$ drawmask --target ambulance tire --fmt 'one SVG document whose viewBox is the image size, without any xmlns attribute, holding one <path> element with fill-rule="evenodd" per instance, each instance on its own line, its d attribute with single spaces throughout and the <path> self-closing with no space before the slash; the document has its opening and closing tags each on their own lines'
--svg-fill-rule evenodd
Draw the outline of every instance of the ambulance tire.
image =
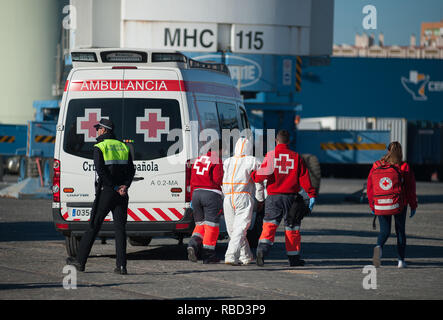
<svg viewBox="0 0 443 320">
<path fill-rule="evenodd" d="M 152 237 L 129 237 L 129 243 L 133 246 L 148 246 L 150 243 L 152 239 Z"/>
<path fill-rule="evenodd" d="M 302 156 L 305 162 L 309 172 L 312 185 L 315 189 L 318 195 L 319 192 L 321 179 L 321 170 L 320 163 L 318 159 L 315 155 L 309 154 L 303 154 Z"/>
<path fill-rule="evenodd" d="M 262 213 L 257 213 L 255 218 L 253 227 L 247 231 L 247 239 L 249 243 L 250 248 L 254 249 L 257 248 L 260 235 L 261 235 L 263 222 L 263 216 L 264 212 L 260 212 Z"/>
<path fill-rule="evenodd" d="M 76 257 L 77 255 L 78 250 L 81 238 L 82 237 L 69 236 L 65 236 L 65 242 L 67 253 L 69 257 Z"/>
</svg>

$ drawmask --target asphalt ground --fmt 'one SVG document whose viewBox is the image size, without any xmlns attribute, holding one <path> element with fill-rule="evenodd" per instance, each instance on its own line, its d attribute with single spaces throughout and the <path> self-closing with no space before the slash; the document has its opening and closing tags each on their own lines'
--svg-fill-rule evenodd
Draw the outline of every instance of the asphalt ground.
<svg viewBox="0 0 443 320">
<path fill-rule="evenodd" d="M 21 200 L 0 198 L 0 300 L 116 300 L 139 299 L 174 300 L 186 306 L 186 301 L 218 300 L 247 301 L 258 304 L 264 301 L 317 300 L 442 300 L 443 294 L 443 183 L 417 182 L 419 207 L 415 216 L 406 221 L 407 242 L 406 259 L 409 268 L 397 269 L 396 238 L 393 232 L 383 251 L 382 267 L 375 269 L 371 266 L 372 251 L 375 244 L 378 230 L 372 230 L 372 218 L 368 213 L 368 206 L 359 202 L 355 193 L 363 187 L 364 180 L 324 179 L 321 186 L 321 194 L 311 216 L 302 221 L 302 255 L 306 262 L 306 266 L 293 268 L 288 266 L 284 243 L 284 230 L 281 225 L 277 232 L 276 241 L 262 268 L 254 264 L 246 266 L 230 266 L 223 263 L 212 265 L 188 262 L 186 252 L 187 238 L 182 246 L 172 238 L 155 238 L 148 247 L 135 247 L 128 244 L 128 275 L 117 275 L 113 273 L 115 262 L 114 240 L 110 239 L 103 245 L 99 240 L 95 242 L 85 272 L 76 273 L 76 288 L 72 279 L 75 274 L 69 270 L 64 270 L 67 255 L 63 237 L 54 230 L 51 214 L 51 202 L 47 200 Z M 223 259 L 227 246 L 227 240 L 221 240 L 217 246 L 217 255 Z M 5 179 L 0 188 L 10 185 L 11 180 Z"/>
</svg>

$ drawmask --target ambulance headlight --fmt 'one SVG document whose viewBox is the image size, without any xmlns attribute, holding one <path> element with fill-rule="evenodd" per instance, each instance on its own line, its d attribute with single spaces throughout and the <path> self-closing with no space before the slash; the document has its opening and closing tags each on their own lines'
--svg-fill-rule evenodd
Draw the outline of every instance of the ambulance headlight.
<svg viewBox="0 0 443 320">
<path fill-rule="evenodd" d="M 147 62 L 147 53 L 143 52 L 133 51 L 104 51 L 106 52 L 101 52 L 101 56 L 102 62 L 107 63 L 143 63 Z"/>
<path fill-rule="evenodd" d="M 93 52 L 72 52 L 71 55 L 72 61 L 77 62 L 97 62 L 97 58 L 95 53 Z"/>
</svg>

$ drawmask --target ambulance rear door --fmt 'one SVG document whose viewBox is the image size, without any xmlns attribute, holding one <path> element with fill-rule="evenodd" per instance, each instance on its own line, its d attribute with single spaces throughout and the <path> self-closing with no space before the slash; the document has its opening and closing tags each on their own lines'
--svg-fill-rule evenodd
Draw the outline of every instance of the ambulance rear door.
<svg viewBox="0 0 443 320">
<path fill-rule="evenodd" d="M 150 221 L 154 222 L 177 221 L 183 219 L 185 208 L 185 177 L 186 155 L 183 149 L 183 142 L 182 129 L 184 125 L 183 103 L 179 73 L 173 69 L 126 69 L 124 73 L 125 86 L 122 117 L 123 127 L 123 139 L 130 148 L 136 170 L 135 178 L 129 190 L 128 222 L 133 221 Z"/>
<path fill-rule="evenodd" d="M 67 84 L 67 93 L 63 116 L 63 133 L 61 137 L 59 155 L 61 175 L 60 182 L 60 190 L 61 214 L 66 221 L 88 221 L 95 196 L 94 182 L 95 178 L 95 171 L 93 159 L 93 148 L 96 143 L 97 133 L 94 125 L 98 123 L 101 118 L 107 118 L 113 121 L 115 125 L 115 133 L 118 138 L 122 136 L 123 93 L 124 87 L 123 78 L 124 70 L 98 69 L 80 69 L 73 72 Z M 104 221 L 110 221 L 112 214 L 109 214 Z"/>
</svg>

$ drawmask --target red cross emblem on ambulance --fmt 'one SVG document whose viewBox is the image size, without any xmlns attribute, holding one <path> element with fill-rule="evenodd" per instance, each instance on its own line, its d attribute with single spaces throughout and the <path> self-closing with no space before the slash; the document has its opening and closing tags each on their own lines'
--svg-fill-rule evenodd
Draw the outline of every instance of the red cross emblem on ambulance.
<svg viewBox="0 0 443 320">
<path fill-rule="evenodd" d="M 195 173 L 198 175 L 204 175 L 205 171 L 208 171 L 211 163 L 208 156 L 202 156 L 194 163 L 193 170 L 194 168 L 197 172 Z"/>
<path fill-rule="evenodd" d="M 382 177 L 384 178 L 380 179 L 379 184 L 380 188 L 386 191 L 392 188 L 392 183 L 391 179 L 387 177 Z"/>
<path fill-rule="evenodd" d="M 161 135 L 165 133 L 169 133 L 169 117 L 161 117 L 161 109 L 145 109 L 144 117 L 136 117 L 136 134 L 144 134 L 144 142 L 161 142 Z"/>
<path fill-rule="evenodd" d="M 77 134 L 84 134 L 84 142 L 95 142 L 97 137 L 97 132 L 93 125 L 97 125 L 102 118 L 110 119 L 108 117 L 101 117 L 101 108 L 85 108 L 85 117 L 77 117 Z"/>
<path fill-rule="evenodd" d="M 294 167 L 294 160 L 290 158 L 288 154 L 280 154 L 278 158 L 274 160 L 274 167 L 277 168 L 278 168 L 278 172 L 282 174 L 288 174 L 290 169 L 293 169 Z"/>
</svg>

